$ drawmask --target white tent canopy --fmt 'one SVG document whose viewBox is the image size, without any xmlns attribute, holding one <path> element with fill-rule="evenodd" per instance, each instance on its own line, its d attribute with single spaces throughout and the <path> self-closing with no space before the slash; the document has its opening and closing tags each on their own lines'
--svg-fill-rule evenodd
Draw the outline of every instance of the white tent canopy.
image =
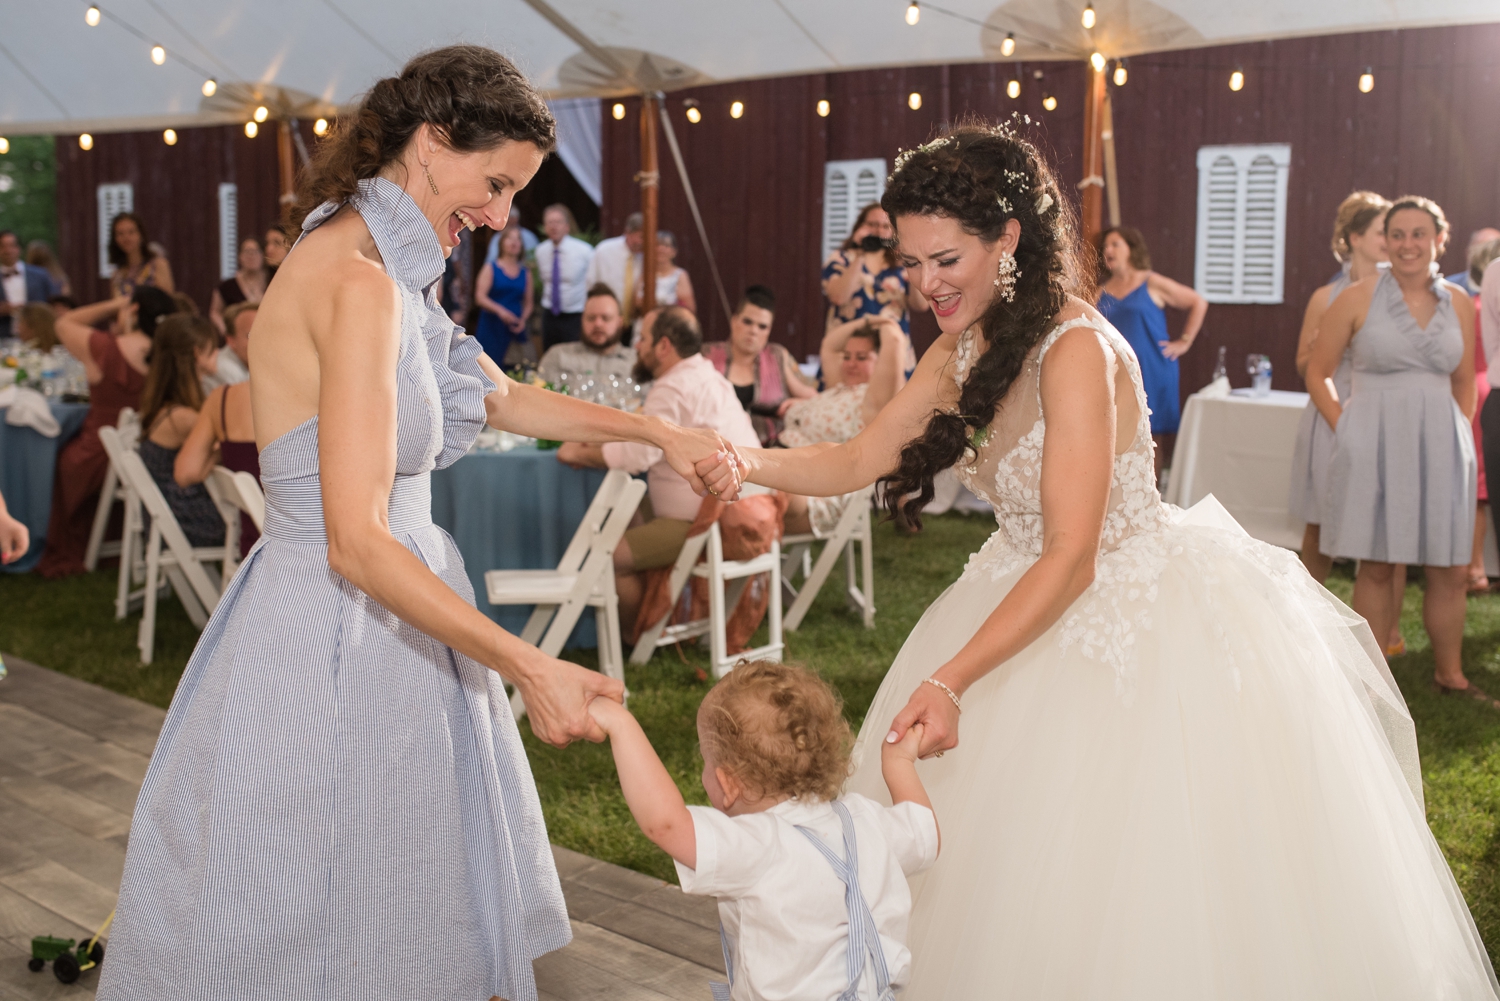
<svg viewBox="0 0 1500 1001">
<path fill-rule="evenodd" d="M 1219 0 L 1096 0 L 1097 25 L 1091 33 L 1080 26 L 1085 0 L 949 0 L 921 6 L 917 25 L 905 21 L 909 0 L 448 0 L 416 5 L 387 0 L 100 0 L 98 26 L 86 24 L 89 0 L 49 0 L 8 6 L 0 39 L 0 134 L 103 132 L 243 121 L 258 102 L 270 104 L 273 114 L 303 117 L 331 114 L 420 50 L 461 41 L 489 45 L 512 56 L 536 84 L 554 97 L 603 96 L 761 77 L 886 66 L 999 60 L 1007 32 L 1017 38 L 1013 59 L 1080 59 L 1097 50 L 1110 57 L 1251 40 L 1409 27 L 1500 21 L 1500 4 L 1490 0 L 1271 0 L 1243 4 Z M 200 89 L 209 76 L 218 81 L 219 93 L 206 99 Z M 163 48 L 164 64 L 153 63 L 155 45 Z"/>
</svg>

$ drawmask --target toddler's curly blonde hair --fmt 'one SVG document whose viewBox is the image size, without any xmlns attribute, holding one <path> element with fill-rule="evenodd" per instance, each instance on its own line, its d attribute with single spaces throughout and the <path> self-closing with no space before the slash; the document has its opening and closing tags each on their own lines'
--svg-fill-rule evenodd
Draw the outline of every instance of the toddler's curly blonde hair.
<svg viewBox="0 0 1500 1001">
<path fill-rule="evenodd" d="M 854 735 L 843 715 L 841 698 L 825 681 L 804 667 L 767 661 L 741 662 L 707 694 L 697 713 L 705 757 L 734 774 L 756 798 L 773 795 L 825 801 L 836 798 L 848 773 Z"/>
</svg>

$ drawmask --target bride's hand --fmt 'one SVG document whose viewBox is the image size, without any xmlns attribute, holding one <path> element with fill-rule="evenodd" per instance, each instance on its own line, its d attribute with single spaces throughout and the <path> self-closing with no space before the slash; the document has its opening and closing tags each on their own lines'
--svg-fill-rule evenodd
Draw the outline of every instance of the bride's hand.
<svg viewBox="0 0 1500 1001">
<path fill-rule="evenodd" d="M 740 485 L 748 479 L 749 463 L 735 448 L 726 443 L 724 452 L 706 457 L 698 462 L 695 470 L 698 476 L 705 485 L 713 488 L 723 495 L 726 489 L 738 490 Z"/>
<path fill-rule="evenodd" d="M 545 743 L 561 748 L 579 738 L 598 743 L 605 738 L 605 733 L 591 716 L 588 708 L 593 699 L 604 698 L 623 703 L 624 687 L 622 682 L 571 663 L 552 658 L 538 652 L 537 658 L 515 682 L 525 702 L 533 733 Z"/>
<path fill-rule="evenodd" d="M 919 759 L 937 756 L 958 745 L 959 712 L 953 702 L 941 689 L 923 682 L 917 686 L 906 706 L 893 720 L 886 741 L 892 743 L 900 742 L 911 727 L 920 724 L 923 728 L 918 754 Z"/>
<path fill-rule="evenodd" d="M 683 477 L 699 496 L 710 493 L 725 501 L 733 501 L 736 497 L 741 480 L 733 471 L 737 468 L 737 454 L 733 446 L 712 429 L 684 428 L 669 424 L 669 430 L 662 445 L 665 458 L 674 470 Z M 717 471 L 723 468 L 729 469 L 732 475 L 726 476 Z M 705 470 L 712 471 L 709 476 L 702 475 Z"/>
</svg>

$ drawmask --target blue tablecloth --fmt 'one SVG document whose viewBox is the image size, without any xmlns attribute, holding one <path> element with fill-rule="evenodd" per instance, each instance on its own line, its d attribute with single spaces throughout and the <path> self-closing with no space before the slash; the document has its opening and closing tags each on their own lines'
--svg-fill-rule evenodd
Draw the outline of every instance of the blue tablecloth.
<svg viewBox="0 0 1500 1001">
<path fill-rule="evenodd" d="M 48 526 L 57 454 L 63 445 L 80 431 L 88 412 L 88 405 L 55 402 L 50 405 L 53 415 L 61 426 L 61 433 L 55 438 L 49 438 L 28 427 L 16 427 L 4 423 L 8 408 L 0 408 L 0 495 L 4 496 L 10 514 L 29 528 L 30 548 L 22 559 L 3 567 L 4 572 L 20 573 L 31 570 L 40 560 Z"/>
<path fill-rule="evenodd" d="M 432 510 L 434 522 L 453 535 L 476 593 L 478 607 L 506 629 L 519 634 L 524 627 L 531 608 L 516 606 L 497 608 L 487 602 L 483 575 L 491 569 L 546 569 L 555 568 L 604 478 L 603 470 L 575 470 L 558 462 L 555 452 L 523 447 L 502 453 L 474 452 L 432 475 Z M 593 613 L 585 612 L 567 645 L 588 648 L 596 645 Z"/>
</svg>

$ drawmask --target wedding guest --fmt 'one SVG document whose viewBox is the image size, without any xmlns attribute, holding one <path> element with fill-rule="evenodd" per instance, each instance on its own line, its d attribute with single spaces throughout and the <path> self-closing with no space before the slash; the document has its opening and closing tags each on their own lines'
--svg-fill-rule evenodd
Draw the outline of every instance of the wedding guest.
<svg viewBox="0 0 1500 1001">
<path fill-rule="evenodd" d="M 840 794 L 848 772 L 853 738 L 838 696 L 828 683 L 806 668 L 762 661 L 743 662 L 711 688 L 698 708 L 697 725 L 708 806 L 688 805 L 634 716 L 621 704 L 594 699 L 588 711 L 609 735 L 623 796 L 643 834 L 672 857 L 684 892 L 718 897 L 728 985 L 714 984 L 714 997 L 826 999 L 890 998 L 910 980 L 911 952 L 906 943 L 913 899 L 907 881 L 938 858 L 941 833 L 915 762 L 925 727 L 917 724 L 900 742 L 881 745 L 881 765 L 890 807 L 860 794 Z M 857 867 L 852 878 L 841 868 L 842 861 Z"/>
<path fill-rule="evenodd" d="M 622 345 L 621 338 L 624 327 L 620 306 L 610 286 L 601 282 L 590 288 L 583 313 L 581 341 L 559 344 L 548 350 L 541 360 L 538 371 L 542 379 L 555 386 L 570 384 L 575 387 L 588 378 L 616 376 L 623 380 L 632 378 L 637 359 L 636 352 Z"/>
<path fill-rule="evenodd" d="M 1188 351 L 1200 331 L 1209 304 L 1197 291 L 1153 271 L 1144 237 L 1133 227 L 1112 227 L 1103 231 L 1095 241 L 1102 269 L 1097 309 L 1127 338 L 1140 363 L 1151 416 L 1155 468 L 1159 477 L 1170 453 L 1180 421 L 1179 358 Z M 1165 310 L 1168 306 L 1188 313 L 1178 339 L 1169 339 Z"/>
<path fill-rule="evenodd" d="M 29 530 L 25 524 L 10 516 L 2 494 L 0 496 L 0 564 L 9 564 L 19 559 L 27 553 L 30 545 Z"/>
<path fill-rule="evenodd" d="M 770 341 L 776 300 L 773 291 L 764 285 L 752 285 L 746 289 L 731 318 L 729 341 L 705 344 L 703 354 L 715 369 L 729 380 L 742 407 L 752 415 L 752 422 L 761 443 L 766 448 L 776 443 L 781 427 L 780 415 L 783 405 L 789 398 L 808 399 L 817 394 L 816 386 L 803 377 L 788 349 Z"/>
<path fill-rule="evenodd" d="M 1338 297 L 1323 318 L 1308 366 L 1308 391 L 1336 435 L 1320 542 L 1324 555 L 1360 560 L 1351 603 L 1379 639 L 1389 636 L 1400 612 L 1391 584 L 1395 564 L 1425 565 L 1424 621 L 1431 641 L 1438 690 L 1463 694 L 1500 709 L 1499 703 L 1464 676 L 1461 659 L 1468 569 L 1472 554 L 1477 471 L 1470 423 L 1475 403 L 1474 308 L 1469 296 L 1432 273 L 1450 229 L 1442 209 L 1429 199 L 1409 196 L 1396 200 L 1383 219 L 1390 268 L 1360 281 Z M 1346 349 L 1351 351 L 1354 378 L 1346 406 L 1328 387 Z"/>
<path fill-rule="evenodd" d="M 266 265 L 271 275 L 280 266 L 294 241 L 295 235 L 290 228 L 278 223 L 274 223 L 266 230 L 263 246 L 263 253 Z"/>
<path fill-rule="evenodd" d="M 170 294 L 176 290 L 171 268 L 164 254 L 149 240 L 145 226 L 139 216 L 129 212 L 124 212 L 115 216 L 111 223 L 107 254 L 114 271 L 110 280 L 112 293 L 116 296 L 132 294 L 137 287 L 156 287 Z"/>
<path fill-rule="evenodd" d="M 212 366 L 218 338 L 212 323 L 205 318 L 177 314 L 162 321 L 154 334 L 140 405 L 142 437 L 138 448 L 141 460 L 161 490 L 178 523 L 193 547 L 222 546 L 226 530 L 217 506 L 201 484 L 183 487 L 174 478 L 174 467 L 178 452 L 195 426 L 204 401 L 200 378 L 203 371 Z"/>
<path fill-rule="evenodd" d="M 252 236 L 241 240 L 238 253 L 238 268 L 234 276 L 221 282 L 211 295 L 209 317 L 213 324 L 222 334 L 228 332 L 223 313 L 228 306 L 247 302 L 257 304 L 261 301 L 270 278 L 270 272 L 260 241 Z"/>
<path fill-rule="evenodd" d="M 759 444 L 752 425 L 727 381 L 717 376 L 702 352 L 701 332 L 695 316 L 681 306 L 668 306 L 645 315 L 636 345 L 636 376 L 641 382 L 652 381 L 641 413 L 663 419 L 682 428 L 711 429 L 733 446 L 754 447 Z M 558 460 L 576 468 L 623 469 L 633 474 L 647 472 L 649 513 L 644 524 L 628 529 L 616 550 L 614 560 L 621 623 L 633 623 L 643 598 L 643 571 L 669 566 L 676 560 L 702 500 L 670 466 L 661 449 L 628 441 L 602 444 L 564 443 L 558 450 Z"/>
<path fill-rule="evenodd" d="M 521 210 L 513 205 L 506 222 L 506 230 L 513 227 L 519 230 L 523 241 L 524 250 L 523 259 L 530 261 L 539 242 L 537 235 L 530 229 L 523 225 L 523 214 Z M 493 261 L 499 254 L 500 235 L 504 230 L 493 232 L 488 244 L 485 262 L 487 264 Z"/>
<path fill-rule="evenodd" d="M 571 235 L 576 226 L 571 210 L 560 203 L 545 208 L 543 219 L 547 239 L 539 244 L 535 252 L 535 260 L 542 283 L 542 328 L 544 349 L 550 349 L 554 344 L 578 341 L 581 335 L 581 318 L 588 286 L 585 278 L 594 251 L 588 243 Z"/>
<path fill-rule="evenodd" d="M 1475 308 L 1475 338 L 1476 406 L 1472 423 L 1478 467 L 1477 476 L 1477 500 L 1473 553 L 1469 570 L 1469 594 L 1487 592 L 1490 588 L 1484 556 L 1486 534 L 1491 524 L 1488 497 L 1482 415 L 1487 404 L 1491 388 L 1487 373 L 1488 352 L 1485 343 L 1482 292 L 1484 274 L 1490 263 L 1500 256 L 1500 236 L 1476 247 L 1470 254 L 1470 266 L 1467 277 L 1469 286 L 1475 290 L 1472 296 Z"/>
<path fill-rule="evenodd" d="M 627 326 L 633 323 L 636 315 L 636 290 L 642 274 L 643 216 L 637 211 L 626 218 L 622 235 L 603 240 L 597 245 L 587 273 L 587 280 L 591 289 L 601 283 L 608 285 L 621 305 L 622 320 Z"/>
<path fill-rule="evenodd" d="M 26 246 L 26 262 L 29 267 L 41 269 L 47 273 L 51 284 L 50 298 L 58 296 L 71 296 L 72 292 L 71 282 L 66 272 L 60 265 L 50 244 L 43 240 L 32 240 Z"/>
<path fill-rule="evenodd" d="M 1296 356 L 1297 373 L 1306 380 L 1308 363 L 1321 319 L 1338 295 L 1351 285 L 1374 274 L 1386 260 L 1382 220 L 1390 202 L 1374 192 L 1356 191 L 1345 198 L 1337 210 L 1332 241 L 1333 253 L 1342 269 L 1333 281 L 1315 290 L 1306 305 Z M 1310 399 L 1300 421 L 1293 460 L 1289 504 L 1289 514 L 1305 523 L 1301 559 L 1314 579 L 1323 584 L 1332 570 L 1332 560 L 1319 550 L 1323 503 L 1326 494 L 1328 464 L 1333 451 L 1333 429 L 1321 417 L 1316 406 Z M 1352 363 L 1347 352 L 1332 378 L 1340 400 L 1346 404 L 1349 398 Z M 1404 590 L 1404 573 L 1400 582 Z"/>
<path fill-rule="evenodd" d="M 498 256 L 480 271 L 475 288 L 475 299 L 481 311 L 475 333 L 488 356 L 503 369 L 506 364 L 506 357 L 512 343 L 526 343 L 526 330 L 533 308 L 533 291 L 532 272 L 524 264 L 524 244 L 519 227 L 509 226 L 496 236 L 499 242 Z"/>
<path fill-rule="evenodd" d="M 909 281 L 905 269 L 897 261 L 892 243 L 894 234 L 889 216 L 877 202 L 862 208 L 846 241 L 825 263 L 822 273 L 822 291 L 830 306 L 826 325 L 830 327 L 870 315 L 887 315 L 898 321 L 903 333 L 910 334 L 910 313 L 926 311 L 930 305 Z"/>
<path fill-rule="evenodd" d="M 51 295 L 50 279 L 46 272 L 21 261 L 21 245 L 15 233 L 9 230 L 0 230 L 0 283 L 3 287 L 3 294 L 0 298 L 0 339 L 13 336 L 13 315 L 28 303 L 46 303 Z"/>
<path fill-rule="evenodd" d="M 669 231 L 659 230 L 656 235 L 655 306 L 680 305 L 696 314 L 696 299 L 690 278 L 685 270 L 675 265 L 677 249 L 674 235 Z M 644 301 L 643 272 L 635 287 L 634 294 L 636 301 Z"/>
<path fill-rule="evenodd" d="M 38 570 L 45 578 L 85 573 L 84 555 L 109 461 L 99 437 L 99 428 L 117 425 L 122 408 L 138 406 L 148 367 L 147 358 L 158 323 L 178 308 L 172 297 L 157 287 L 141 286 L 129 297 L 123 296 L 75 309 L 56 319 L 56 332 L 60 342 L 83 364 L 90 389 L 89 410 L 81 432 L 62 447 L 58 454 L 46 542 Z M 112 328 L 107 332 L 94 329 L 96 324 L 110 319 Z"/>
<path fill-rule="evenodd" d="M 241 302 L 228 307 L 224 312 L 225 335 L 223 345 L 216 350 L 212 367 L 201 377 L 205 394 L 220 386 L 244 383 L 249 379 L 248 358 L 248 332 L 257 315 L 259 304 L 255 302 Z"/>
<path fill-rule="evenodd" d="M 43 303 L 27 303 L 13 316 L 15 336 L 36 350 L 43 352 L 49 352 L 60 343 L 56 334 L 56 315 L 50 305 Z"/>
<path fill-rule="evenodd" d="M 1465 261 L 1471 261 L 1475 253 L 1485 244 L 1500 238 L 1500 230 L 1493 227 L 1483 227 L 1471 233 L 1466 250 Z M 1471 267 L 1446 277 L 1446 280 L 1459 286 L 1472 297 L 1480 294 L 1480 289 L 1471 274 Z"/>
<path fill-rule="evenodd" d="M 1486 357 L 1500 357 L 1500 256 L 1486 264 L 1480 279 L 1480 300 L 1476 322 L 1476 353 L 1482 349 Z M 1500 469 L 1500 394 L 1490 393 L 1480 413 L 1481 438 L 1485 465 L 1489 468 Z M 1478 342 L 1483 338 L 1482 348 Z"/>
</svg>

